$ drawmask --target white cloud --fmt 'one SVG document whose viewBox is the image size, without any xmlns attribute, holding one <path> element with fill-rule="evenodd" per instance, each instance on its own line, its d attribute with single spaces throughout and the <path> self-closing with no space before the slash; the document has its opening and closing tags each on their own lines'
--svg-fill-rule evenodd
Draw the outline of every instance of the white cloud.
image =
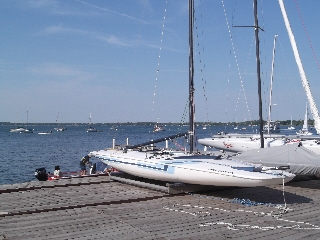
<svg viewBox="0 0 320 240">
<path fill-rule="evenodd" d="M 31 73 L 39 75 L 49 76 L 58 77 L 72 77 L 72 80 L 78 79 L 76 80 L 84 81 L 90 79 L 92 76 L 92 74 L 80 70 L 76 68 L 70 66 L 57 63 L 45 63 L 38 66 L 31 67 L 28 69 Z"/>
<path fill-rule="evenodd" d="M 64 27 L 61 25 L 58 26 L 52 26 L 48 27 L 44 30 L 44 34 L 49 35 L 59 34 L 80 35 L 85 35 L 89 38 L 91 38 L 108 43 L 109 44 L 120 46 L 129 46 L 131 45 L 124 40 L 117 37 L 113 35 L 105 36 L 99 33 L 87 31 L 79 29 L 73 28 Z"/>
<path fill-rule="evenodd" d="M 108 37 L 98 37 L 99 39 L 104 41 L 108 43 L 114 45 L 123 46 L 127 46 L 131 45 L 129 44 L 124 41 L 113 35 L 112 35 Z"/>
<path fill-rule="evenodd" d="M 77 1 L 80 2 L 86 5 L 99 10 L 102 11 L 112 13 L 116 15 L 117 15 L 127 18 L 139 21 L 141 21 L 141 19 L 136 18 L 132 16 L 125 14 L 114 11 L 107 8 L 105 8 L 89 3 L 79 0 Z"/>
<path fill-rule="evenodd" d="M 28 2 L 29 6 L 33 7 L 34 8 L 46 8 L 51 7 L 49 8 L 55 7 L 57 6 L 57 2 L 53 0 L 29 0 Z"/>
<path fill-rule="evenodd" d="M 85 34 L 89 34 L 89 32 L 82 30 L 73 28 L 69 28 L 61 26 L 50 26 L 45 29 L 45 33 L 48 34 L 57 34 L 61 33 L 66 34 L 81 34 L 81 35 Z"/>
</svg>

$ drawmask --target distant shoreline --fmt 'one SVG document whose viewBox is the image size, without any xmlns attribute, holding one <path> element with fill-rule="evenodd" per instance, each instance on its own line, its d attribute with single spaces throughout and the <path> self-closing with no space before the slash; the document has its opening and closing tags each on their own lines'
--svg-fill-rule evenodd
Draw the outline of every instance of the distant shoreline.
<svg viewBox="0 0 320 240">
<path fill-rule="evenodd" d="M 86 126 L 90 125 L 95 126 L 112 126 L 116 125 L 127 126 L 153 126 L 157 123 L 155 122 L 134 122 L 112 123 L 91 123 L 93 124 L 85 123 L 27 123 L 18 123 L 4 122 L 0 122 L 0 125 L 9 126 L 26 125 L 33 126 Z M 252 120 L 254 121 L 238 122 L 239 123 L 233 122 L 224 123 L 218 122 L 196 122 L 197 126 L 252 126 L 259 126 L 259 120 Z M 166 123 L 160 123 L 160 125 L 167 126 L 176 126 L 187 125 L 190 123 L 173 123 L 170 122 Z M 291 120 L 282 120 L 284 121 L 279 121 L 281 126 L 290 126 L 291 124 Z M 293 126 L 302 126 L 303 124 L 303 120 L 293 120 Z M 309 126 L 313 126 L 314 124 L 314 120 L 308 120 L 308 124 Z M 264 120 L 264 124 L 268 123 Z"/>
</svg>

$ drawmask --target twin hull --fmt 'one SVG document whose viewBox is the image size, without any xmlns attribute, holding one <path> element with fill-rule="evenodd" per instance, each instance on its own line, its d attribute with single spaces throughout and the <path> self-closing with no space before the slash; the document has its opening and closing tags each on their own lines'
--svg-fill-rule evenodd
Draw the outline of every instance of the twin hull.
<svg viewBox="0 0 320 240">
<path fill-rule="evenodd" d="M 198 141 L 201 145 L 218 149 L 226 151 L 235 152 L 241 152 L 255 149 L 259 149 L 261 145 L 260 143 L 260 139 L 250 138 L 244 138 L 227 137 L 223 138 L 209 138 L 199 139 Z M 279 139 L 264 139 L 265 147 L 270 147 L 281 146 L 286 144 L 285 140 Z"/>
</svg>

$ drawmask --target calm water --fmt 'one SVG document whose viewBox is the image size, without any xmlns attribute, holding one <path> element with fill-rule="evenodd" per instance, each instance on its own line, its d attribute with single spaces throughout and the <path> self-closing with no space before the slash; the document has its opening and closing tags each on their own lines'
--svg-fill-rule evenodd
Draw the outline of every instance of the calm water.
<svg viewBox="0 0 320 240">
<path fill-rule="evenodd" d="M 62 132 L 53 131 L 52 135 L 39 135 L 38 132 L 48 132 L 54 128 L 54 126 L 30 126 L 28 127 L 34 129 L 34 133 L 24 134 L 26 133 L 10 133 L 10 126 L 0 126 L 0 150 L 2 156 L 0 162 L 0 185 L 6 184 L 19 183 L 29 181 L 38 181 L 34 176 L 35 169 L 45 167 L 47 171 L 53 173 L 55 165 L 60 165 L 62 172 L 79 171 L 79 162 L 82 156 L 92 151 L 112 147 L 112 139 L 115 138 L 117 145 L 126 144 L 126 138 L 129 138 L 129 144 L 136 144 L 176 134 L 180 132 L 186 132 L 188 127 L 179 128 L 175 126 L 166 126 L 166 131 L 153 133 L 153 126 L 119 126 L 118 130 L 112 130 L 106 126 L 97 126 L 96 128 L 104 132 L 99 132 L 87 133 L 84 126 L 67 126 L 67 130 Z M 223 131 L 232 132 L 234 128 L 216 127 L 208 127 L 205 131 L 200 126 L 197 130 L 197 138 L 209 137 L 213 134 Z M 184 148 L 186 143 L 183 137 L 176 141 Z M 293 134 L 294 131 L 283 130 L 281 134 Z M 248 127 L 247 133 L 255 133 L 257 130 Z M 170 147 L 179 148 L 170 141 Z M 164 143 L 158 143 L 157 146 L 164 147 Z M 199 150 L 203 150 L 203 146 L 198 146 Z M 92 158 L 93 163 L 99 161 Z"/>
</svg>

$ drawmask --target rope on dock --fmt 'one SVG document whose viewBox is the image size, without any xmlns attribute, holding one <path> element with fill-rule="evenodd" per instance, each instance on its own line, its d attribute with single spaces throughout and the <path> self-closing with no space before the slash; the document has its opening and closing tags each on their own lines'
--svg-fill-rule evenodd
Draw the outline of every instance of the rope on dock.
<svg viewBox="0 0 320 240">
<path fill-rule="evenodd" d="M 209 197 L 200 195 L 196 195 L 188 192 L 186 193 L 188 194 L 195 197 L 199 197 L 206 198 L 214 200 L 227 201 L 233 203 L 239 203 L 243 205 L 251 207 L 251 206 L 264 205 L 271 207 L 282 206 L 281 204 L 266 203 L 260 202 L 256 202 L 252 201 L 249 199 L 243 199 L 235 198 L 231 200 L 229 199 L 225 199 L 221 198 Z"/>
<path fill-rule="evenodd" d="M 163 209 L 187 214 L 204 219 L 207 219 L 213 216 L 210 211 L 211 210 L 222 211 L 220 212 L 231 213 L 240 212 L 247 213 L 251 213 L 258 216 L 265 217 L 274 217 L 278 221 L 282 221 L 286 223 L 290 223 L 294 224 L 290 226 L 285 225 L 269 226 L 261 226 L 245 224 L 234 224 L 232 223 L 219 221 L 215 222 L 207 222 L 198 224 L 201 227 L 207 227 L 215 225 L 226 225 L 229 230 L 257 229 L 262 230 L 268 230 L 281 229 L 279 228 L 286 229 L 290 229 L 313 230 L 320 230 L 320 227 L 316 225 L 307 222 L 290 220 L 280 218 L 280 215 L 275 215 L 271 213 L 273 212 L 267 213 L 240 209 L 236 210 L 229 210 L 221 208 L 208 207 L 185 204 L 184 205 L 180 204 L 176 204 L 171 207 L 165 206 L 164 205 Z M 306 225 L 304 228 L 302 224 Z M 189 210 L 185 209 L 189 208 Z"/>
</svg>

